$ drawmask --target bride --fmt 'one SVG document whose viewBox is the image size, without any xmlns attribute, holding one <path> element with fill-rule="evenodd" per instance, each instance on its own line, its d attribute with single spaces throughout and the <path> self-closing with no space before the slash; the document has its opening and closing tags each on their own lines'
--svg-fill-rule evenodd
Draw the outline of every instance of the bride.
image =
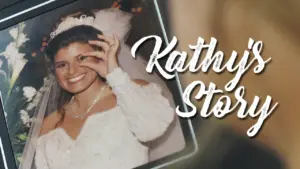
<svg viewBox="0 0 300 169">
<path fill-rule="evenodd" d="M 47 47 L 46 53 L 51 72 L 54 76 L 59 87 L 58 95 L 57 110 L 53 112 L 44 119 L 37 143 L 35 159 L 36 169 L 63 169 L 67 168 L 78 169 L 97 169 L 101 168 L 110 169 L 122 168 L 127 169 L 139 166 L 148 162 L 149 158 L 149 149 L 148 144 L 163 136 L 175 117 L 175 113 L 168 100 L 161 94 L 162 90 L 158 85 L 139 79 L 133 79 L 119 66 L 118 61 L 120 46 L 120 41 L 116 35 L 110 36 L 103 34 L 102 30 L 94 21 L 94 16 L 89 14 L 68 17 L 58 25 L 56 30 L 50 34 L 52 38 Z"/>
</svg>

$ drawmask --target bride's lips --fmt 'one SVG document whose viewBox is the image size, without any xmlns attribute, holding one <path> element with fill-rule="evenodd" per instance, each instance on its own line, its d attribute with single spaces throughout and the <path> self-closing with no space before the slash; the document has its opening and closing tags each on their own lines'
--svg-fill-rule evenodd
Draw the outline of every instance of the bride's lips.
<svg viewBox="0 0 300 169">
<path fill-rule="evenodd" d="M 85 77 L 86 74 L 82 74 L 82 75 L 77 76 L 73 78 L 68 79 L 68 82 L 71 83 L 75 83 L 81 80 Z"/>
</svg>

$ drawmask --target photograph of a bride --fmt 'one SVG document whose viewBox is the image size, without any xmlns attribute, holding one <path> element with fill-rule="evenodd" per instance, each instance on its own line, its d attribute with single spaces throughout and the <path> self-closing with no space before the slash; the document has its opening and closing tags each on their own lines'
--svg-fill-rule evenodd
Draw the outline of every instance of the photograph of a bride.
<svg viewBox="0 0 300 169">
<path fill-rule="evenodd" d="M 182 150 L 185 146 L 185 141 L 178 117 L 175 112 L 174 98 L 166 82 L 155 73 L 150 74 L 146 72 L 147 57 L 143 56 L 132 58 L 130 51 L 131 46 L 127 43 L 127 39 L 135 35 L 132 31 L 132 20 L 137 12 L 143 12 L 140 2 L 134 6 L 132 2 L 126 6 L 119 1 L 115 2 L 111 1 L 111 6 L 107 7 L 110 1 L 100 2 L 90 1 L 89 5 L 93 4 L 93 8 L 87 6 L 83 8 L 79 4 L 85 3 L 79 1 L 76 5 L 62 7 L 69 10 L 60 9 L 61 15 L 54 11 L 44 14 L 42 18 L 51 17 L 51 14 L 58 15 L 57 21 L 53 22 L 47 36 L 43 36 L 43 41 L 39 53 L 30 51 L 35 48 L 34 35 L 27 26 L 32 27 L 37 26 L 42 27 L 36 18 L 24 22 L 0 32 L 11 36 L 15 40 L 8 45 L 0 44 L 4 51 L 1 58 L 1 73 L 7 80 L 1 82 L 1 92 L 4 97 L 4 108 L 9 131 L 15 156 L 20 168 L 53 169 L 61 169 L 70 168 L 74 169 L 95 168 L 113 169 L 118 168 L 134 168 Z M 16 93 L 22 93 L 22 97 L 17 97 Z"/>
</svg>

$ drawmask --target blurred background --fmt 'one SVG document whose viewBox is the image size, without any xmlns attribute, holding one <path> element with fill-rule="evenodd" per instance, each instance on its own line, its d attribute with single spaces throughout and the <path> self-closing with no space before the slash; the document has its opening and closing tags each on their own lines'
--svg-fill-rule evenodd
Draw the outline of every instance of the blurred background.
<svg viewBox="0 0 300 169">
<path fill-rule="evenodd" d="M 300 117 L 299 111 L 300 79 L 300 63 L 299 50 L 300 40 L 299 36 L 300 22 L 300 2 L 295 0 L 191 0 L 187 1 L 177 0 L 169 0 L 168 9 L 170 16 L 169 28 L 174 36 L 179 39 L 178 49 L 188 52 L 190 57 L 194 53 L 188 48 L 189 44 L 196 45 L 198 37 L 203 37 L 209 44 L 211 36 L 218 39 L 218 50 L 224 51 L 228 59 L 233 49 L 242 54 L 247 48 L 249 38 L 263 41 L 264 45 L 263 55 L 265 60 L 271 56 L 272 60 L 267 66 L 265 72 L 257 76 L 249 70 L 239 84 L 246 87 L 246 99 L 250 105 L 255 95 L 259 96 L 263 103 L 267 95 L 271 95 L 274 101 L 280 104 L 265 123 L 263 128 L 257 137 L 251 139 L 247 137 L 246 132 L 258 120 L 249 118 L 244 120 L 239 120 L 234 112 L 220 121 L 213 117 L 203 121 L 197 134 L 201 153 L 186 165 L 191 166 L 196 163 L 205 168 L 248 169 L 274 169 L 279 168 L 300 169 L 300 134 L 297 130 Z M 185 86 L 196 80 L 201 80 L 206 84 L 213 82 L 222 89 L 225 84 L 235 76 L 225 72 L 218 75 L 211 71 L 207 74 L 201 73 L 194 74 L 188 73 L 180 74 L 182 82 Z M 201 107 L 201 102 L 194 99 L 194 103 Z M 233 95 L 232 100 L 236 100 Z"/>
</svg>

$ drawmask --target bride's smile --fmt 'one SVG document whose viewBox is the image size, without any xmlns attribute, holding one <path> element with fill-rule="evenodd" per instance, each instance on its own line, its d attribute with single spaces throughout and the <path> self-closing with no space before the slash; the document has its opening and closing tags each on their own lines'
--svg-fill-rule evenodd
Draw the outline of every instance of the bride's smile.
<svg viewBox="0 0 300 169">
<path fill-rule="evenodd" d="M 78 76 L 71 78 L 68 80 L 70 84 L 71 83 L 75 83 L 81 80 L 85 77 L 86 73 L 85 73 L 83 74 L 82 74 Z"/>
<path fill-rule="evenodd" d="M 94 59 L 90 57 L 83 56 L 84 53 L 91 52 L 95 50 L 91 45 L 75 42 L 76 43 L 72 43 L 68 46 L 60 50 L 59 51 L 55 57 L 56 68 L 55 69 L 56 74 L 58 82 L 65 90 L 71 93 L 79 93 L 87 89 L 93 84 L 98 83 L 99 80 L 98 75 L 95 71 L 89 68 L 80 66 L 80 63 L 85 61 L 88 59 Z"/>
</svg>

